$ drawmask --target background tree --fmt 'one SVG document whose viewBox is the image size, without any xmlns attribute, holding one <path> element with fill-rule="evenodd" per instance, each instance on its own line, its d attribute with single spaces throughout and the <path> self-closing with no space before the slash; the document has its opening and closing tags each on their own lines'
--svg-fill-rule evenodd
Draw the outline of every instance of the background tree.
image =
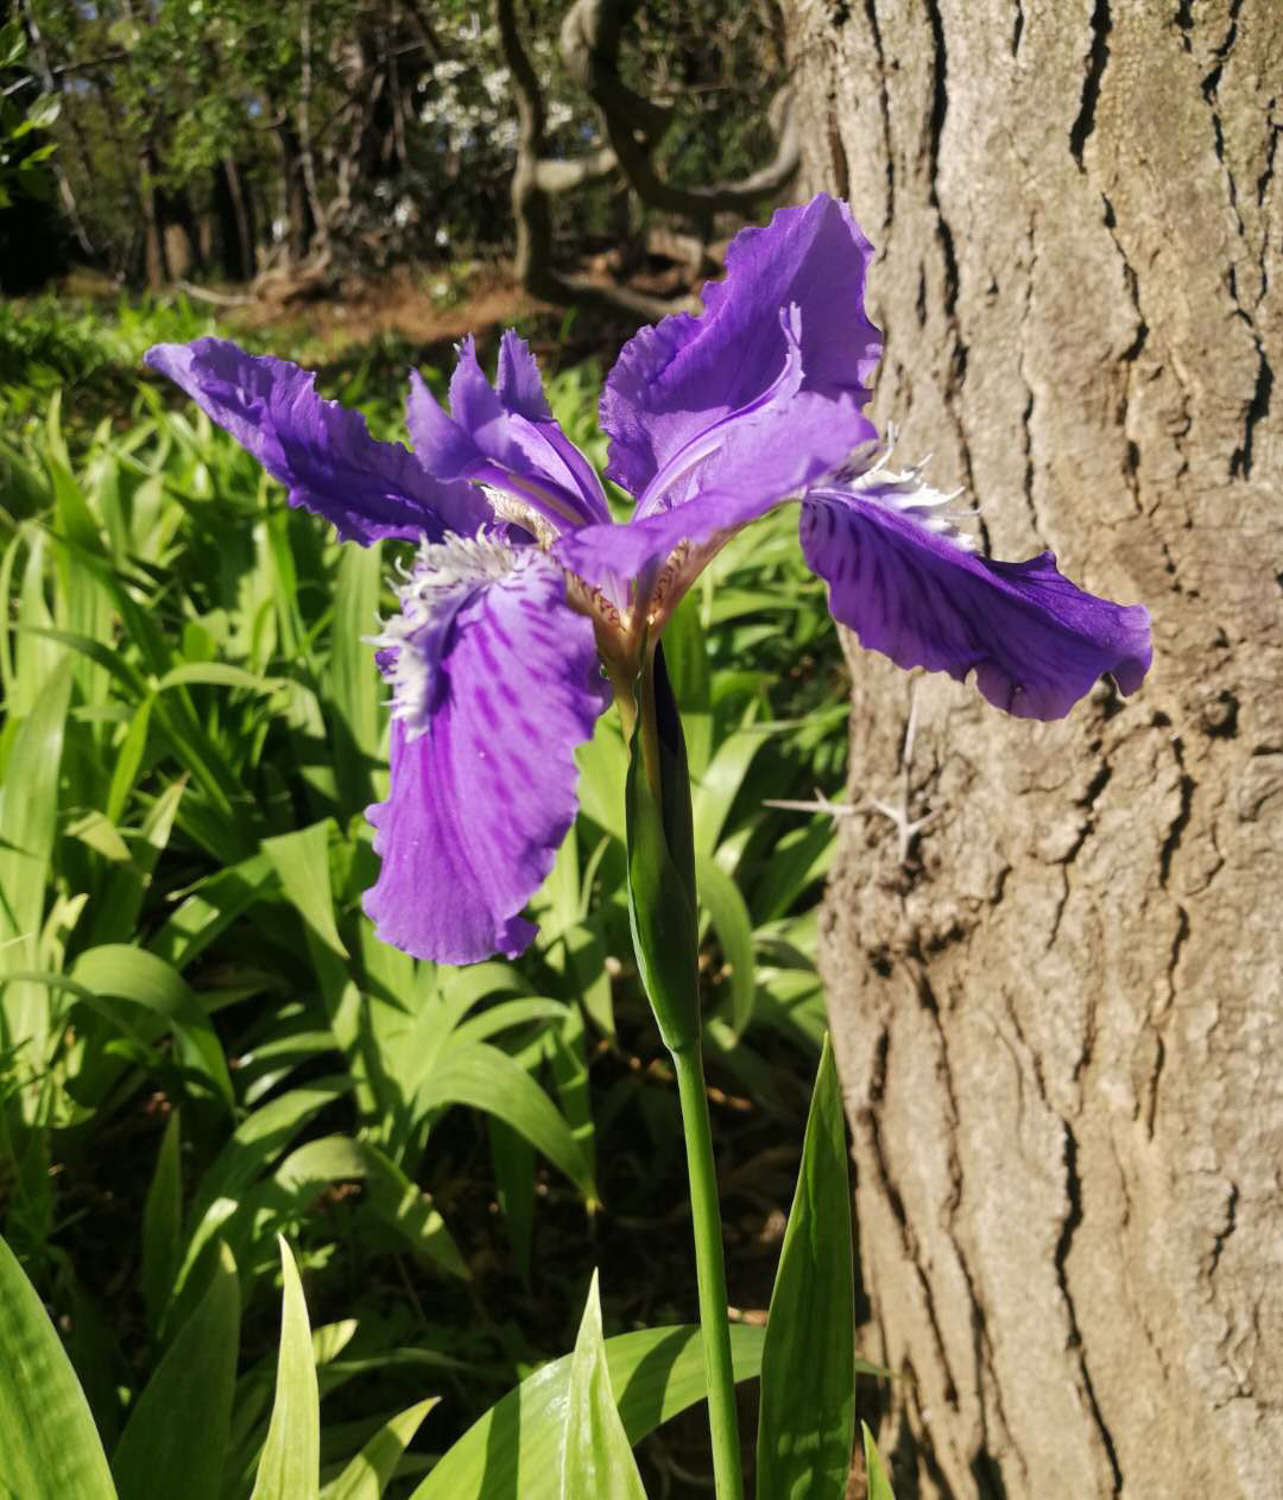
<svg viewBox="0 0 1283 1500">
<path fill-rule="evenodd" d="M 562 280 L 553 264 L 573 266 L 589 252 L 613 251 L 617 268 L 632 270 L 647 239 L 689 261 L 688 280 L 697 276 L 715 211 L 745 214 L 775 195 L 797 170 L 796 138 L 782 103 L 772 125 L 761 103 L 784 79 L 779 16 L 766 0 L 728 17 L 710 0 L 688 4 L 585 0 L 570 11 L 547 0 L 489 5 L 371 0 L 287 0 L 269 9 L 238 0 L 139 5 L 136 0 L 21 0 L 21 20 L 46 90 L 59 97 L 60 188 L 83 254 L 125 281 L 157 284 L 203 272 L 245 280 L 262 271 L 307 269 L 333 278 L 403 260 L 516 249 L 525 285 L 556 300 L 584 296 L 598 284 Z M 646 209 L 627 208 L 620 152 Z M 640 139 L 633 105 L 644 110 L 649 132 Z M 632 311 L 654 310 L 637 296 Z M 674 240 L 672 228 L 699 233 Z"/>
<path fill-rule="evenodd" d="M 899 1496 L 1268 1495 L 1283 1471 L 1283 1283 L 1278 1275 L 1283 1147 L 1283 695 L 1282 445 L 1273 372 L 1283 356 L 1283 194 L 1276 162 L 1283 121 L 1283 11 L 1269 0 L 1166 6 L 978 6 L 959 0 L 792 0 L 788 17 L 801 98 L 806 184 L 846 193 L 880 250 L 870 296 L 888 338 L 875 415 L 900 422 L 905 459 L 934 450 L 933 481 L 973 492 L 995 553 L 1010 558 L 1050 545 L 1086 587 L 1152 608 L 1157 656 L 1150 683 L 1129 703 L 1105 689 L 1063 724 L 1009 723 L 949 680 L 925 676 L 906 691 L 896 668 L 853 650 L 851 816 L 827 911 L 830 1004 L 854 1137 L 867 1355 L 904 1370 L 882 1435 L 895 1456 Z"/>
</svg>

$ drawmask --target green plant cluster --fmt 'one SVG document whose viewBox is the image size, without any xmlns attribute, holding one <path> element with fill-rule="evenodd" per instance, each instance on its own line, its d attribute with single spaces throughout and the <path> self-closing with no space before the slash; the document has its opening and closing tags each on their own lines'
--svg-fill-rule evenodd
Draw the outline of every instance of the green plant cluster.
<svg viewBox="0 0 1283 1500">
<path fill-rule="evenodd" d="M 53 1309 L 72 1369 L 48 1375 L 50 1400 L 82 1406 L 121 1495 L 311 1495 L 265 1473 L 301 1461 L 329 1497 L 448 1493 L 415 1487 L 451 1438 L 522 1374 L 531 1379 L 482 1421 L 533 1431 L 526 1400 L 559 1401 L 565 1381 L 592 1431 L 601 1389 L 614 1390 L 630 1442 L 703 1393 L 694 1331 L 627 1332 L 604 1342 L 595 1291 L 575 1355 L 550 1367 L 587 1278 L 539 1261 L 539 1226 L 575 1221 L 586 1244 L 623 1208 L 653 1203 L 655 1171 L 675 1150 L 671 1077 L 636 1060 L 659 1050 L 630 954 L 622 796 L 627 752 L 612 714 L 581 754 L 582 813 L 536 903 L 540 938 L 525 958 L 453 970 L 416 962 L 377 941 L 359 903 L 377 868 L 362 810 L 385 793 L 386 707 L 369 646 L 399 547 L 341 548 L 230 440 L 133 371 L 139 342 L 189 334 L 193 313 L 152 310 L 59 330 L 65 359 L 101 375 L 113 398 L 102 418 L 40 385 L 4 397 L 28 417 L 0 442 L 0 582 L 8 605 L 0 643 L 0 1231 L 17 1261 L 0 1267 L 0 1306 L 23 1326 L 37 1381 L 58 1362 L 40 1330 L 40 1298 Z M 729 545 L 664 637 L 692 769 L 706 1047 L 722 1079 L 771 1111 L 790 1107 L 781 1053 L 809 1074 L 820 1051 L 825 1016 L 815 964 L 816 904 L 835 844 L 832 820 L 768 807 L 842 782 L 847 698 L 822 588 L 802 566 L 788 514 Z M 600 463 L 594 366 L 554 374 L 549 396 L 563 426 Z M 558 1285 L 559 1273 L 576 1291 L 535 1336 L 517 1332 L 495 1289 Z M 391 435 L 397 402 L 358 360 L 327 391 L 363 405 L 376 432 Z M 762 1362 L 762 1330 L 743 1326 L 734 1335 L 745 1376 Z M 317 1325 L 309 1332 L 292 1257 L 277 1248 L 282 1235 L 294 1248 Z M 201 1442 L 188 1416 L 205 1410 L 224 1440 Z M 302 1446 L 281 1436 L 281 1423 L 304 1422 Z M 275 1400 L 278 1299 L 286 1303 Z M 475 1222 L 493 1200 L 503 1233 Z M 408 1445 L 436 1397 L 442 1412 Z"/>
</svg>

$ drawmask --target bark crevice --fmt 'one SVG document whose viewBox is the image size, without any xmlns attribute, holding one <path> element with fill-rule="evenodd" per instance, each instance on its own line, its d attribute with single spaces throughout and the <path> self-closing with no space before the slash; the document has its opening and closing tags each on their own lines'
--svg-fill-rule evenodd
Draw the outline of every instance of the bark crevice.
<svg viewBox="0 0 1283 1500">
<path fill-rule="evenodd" d="M 1070 152 L 1080 172 L 1085 172 L 1083 157 L 1085 143 L 1094 130 L 1103 77 L 1110 56 L 1109 37 L 1113 23 L 1108 0 L 1096 0 L 1091 19 L 1091 42 L 1087 57 L 1078 113 L 1069 132 Z"/>
</svg>

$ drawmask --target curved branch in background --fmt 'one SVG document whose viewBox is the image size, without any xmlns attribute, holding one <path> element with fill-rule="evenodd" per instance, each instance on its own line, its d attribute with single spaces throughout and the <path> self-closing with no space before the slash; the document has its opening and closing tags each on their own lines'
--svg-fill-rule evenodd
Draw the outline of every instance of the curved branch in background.
<svg viewBox="0 0 1283 1500">
<path fill-rule="evenodd" d="M 515 267 L 518 280 L 527 292 L 551 302 L 593 303 L 645 319 L 655 319 L 686 305 L 652 297 L 618 285 L 560 273 L 553 266 L 549 195 L 612 175 L 619 165 L 615 150 L 605 147 L 579 160 L 566 161 L 544 158 L 546 115 L 543 92 L 520 35 L 513 0 L 496 0 L 495 7 L 501 50 L 512 80 L 519 125 L 516 165 L 510 190 L 517 233 Z"/>
<path fill-rule="evenodd" d="M 800 141 L 791 92 L 786 86 L 773 99 L 769 116 L 778 142 L 773 162 L 738 182 L 684 189 L 668 183 L 656 170 L 650 157 L 669 118 L 669 112 L 634 93 L 619 76 L 618 59 L 621 32 L 637 0 L 576 0 L 564 19 L 560 35 L 561 54 L 571 76 L 586 91 L 602 112 L 611 145 L 630 184 L 645 203 L 667 211 L 704 219 L 717 212 L 751 213 L 761 202 L 782 190 L 796 174 L 800 163 Z"/>
</svg>

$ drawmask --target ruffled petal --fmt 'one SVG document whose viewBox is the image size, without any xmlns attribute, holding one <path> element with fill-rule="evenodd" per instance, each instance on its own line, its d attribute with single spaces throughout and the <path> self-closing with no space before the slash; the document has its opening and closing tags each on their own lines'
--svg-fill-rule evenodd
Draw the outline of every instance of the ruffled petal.
<svg viewBox="0 0 1283 1500">
<path fill-rule="evenodd" d="M 1125 695 L 1139 687 L 1152 658 L 1148 610 L 1141 606 L 1125 606 L 1085 593 L 1060 574 L 1050 551 L 1022 563 L 995 562 L 978 555 L 905 498 L 905 485 L 892 485 L 881 500 L 874 482 L 857 495 L 837 489 L 814 492 L 803 502 L 799 533 L 808 565 L 828 583 L 833 617 L 856 632 L 863 646 L 886 654 L 901 667 L 943 671 L 960 681 L 974 670 L 978 689 L 989 702 L 1017 717 L 1060 719 L 1108 672 Z"/>
<path fill-rule="evenodd" d="M 545 396 L 537 363 L 527 344 L 511 328 L 503 333 L 500 344 L 497 379 L 497 391 L 501 402 L 508 411 L 535 423 L 551 422 L 553 417 Z"/>
<path fill-rule="evenodd" d="M 470 486 L 437 482 L 401 444 L 380 443 L 371 437 L 362 416 L 316 394 L 313 374 L 285 360 L 248 355 L 233 343 L 205 337 L 188 345 L 161 344 L 147 352 L 146 363 L 181 386 L 211 417 L 261 462 L 264 468 L 287 488 L 289 503 L 315 511 L 334 524 L 341 538 L 366 544 L 381 537 L 440 538 L 449 531 L 472 531 L 489 512 L 482 498 Z"/>
<path fill-rule="evenodd" d="M 831 396 L 846 395 L 859 407 L 868 399 L 868 381 L 881 353 L 881 335 L 864 313 L 864 281 L 872 251 L 846 204 L 822 194 L 803 207 L 778 210 L 767 228 L 741 230 L 728 250 L 725 279 L 704 287 L 704 313 L 675 315 L 639 332 L 625 347 L 607 381 L 601 404 L 601 422 L 611 441 L 607 475 L 640 497 L 663 466 L 708 428 L 753 403 L 775 383 L 788 355 L 780 316 L 793 306 L 800 310 L 804 390 Z"/>
<path fill-rule="evenodd" d="M 597 473 L 556 423 L 544 397 L 536 363 L 524 342 L 509 330 L 501 342 L 498 388 L 492 387 L 482 371 L 472 338 L 462 341 L 450 386 L 450 414 L 446 413 L 418 375 L 412 374 L 406 421 L 417 454 L 429 471 L 443 479 L 471 481 L 512 497 L 519 507 L 531 508 L 556 530 L 609 518 L 609 509 Z"/>
<path fill-rule="evenodd" d="M 470 963 L 499 952 L 513 957 L 528 945 L 536 931 L 519 913 L 549 872 L 576 811 L 577 772 L 572 752 L 587 739 L 607 702 L 590 621 L 567 606 L 563 573 L 536 549 L 514 550 L 484 539 L 424 550 L 402 592 L 403 620 L 383 638 L 382 664 L 394 683 L 396 711 L 390 736 L 390 798 L 368 810 L 383 867 L 364 904 L 382 939 L 415 956 L 450 963 Z"/>
</svg>

